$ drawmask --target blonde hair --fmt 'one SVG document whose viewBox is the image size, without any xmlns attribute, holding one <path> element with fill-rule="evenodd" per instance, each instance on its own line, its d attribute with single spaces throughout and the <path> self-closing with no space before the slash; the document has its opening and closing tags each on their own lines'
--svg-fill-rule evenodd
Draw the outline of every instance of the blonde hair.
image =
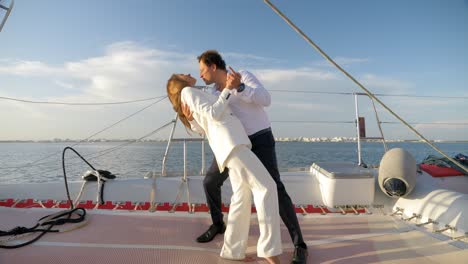
<svg viewBox="0 0 468 264">
<path fill-rule="evenodd" d="M 180 120 L 184 125 L 186 128 L 191 129 L 191 126 L 187 118 L 183 113 L 182 110 L 182 106 L 181 93 L 184 87 L 190 86 L 189 83 L 181 79 L 175 74 L 173 74 L 169 79 L 167 83 L 167 94 L 170 101 L 173 106 L 174 111 L 177 113 Z"/>
</svg>

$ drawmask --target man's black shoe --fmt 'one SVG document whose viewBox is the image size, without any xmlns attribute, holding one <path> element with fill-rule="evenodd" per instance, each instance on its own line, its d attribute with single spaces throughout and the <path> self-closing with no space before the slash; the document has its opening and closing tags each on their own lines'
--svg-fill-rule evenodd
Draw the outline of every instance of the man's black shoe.
<svg viewBox="0 0 468 264">
<path fill-rule="evenodd" d="M 298 246 L 296 246 L 294 251 L 292 260 L 291 264 L 307 264 L 308 252 L 307 248 L 303 248 Z"/>
<path fill-rule="evenodd" d="M 212 241 L 217 234 L 222 234 L 225 232 L 226 228 L 224 222 L 222 226 L 214 225 L 214 224 L 209 227 L 209 229 L 197 238 L 196 241 L 200 243 L 204 243 Z"/>
</svg>

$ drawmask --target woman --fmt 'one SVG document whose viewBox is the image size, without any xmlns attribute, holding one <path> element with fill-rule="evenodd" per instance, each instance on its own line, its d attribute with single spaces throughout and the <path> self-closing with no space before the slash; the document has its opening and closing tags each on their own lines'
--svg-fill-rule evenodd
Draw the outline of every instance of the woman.
<svg viewBox="0 0 468 264">
<path fill-rule="evenodd" d="M 278 204 L 276 185 L 266 169 L 255 155 L 250 151 L 251 143 L 239 119 L 233 115 L 228 105 L 230 94 L 230 89 L 224 89 L 218 97 L 212 95 L 195 88 L 189 87 L 195 85 L 196 81 L 191 75 L 175 74 L 168 80 L 167 87 L 168 96 L 183 125 L 196 132 L 206 134 L 221 171 L 228 167 L 233 192 L 224 239 L 224 243 L 220 256 L 227 259 L 240 260 L 245 259 L 250 221 L 252 193 L 256 208 L 260 231 L 260 235 L 257 245 L 257 255 L 264 258 L 270 263 L 279 263 L 278 255 L 282 253 Z M 184 109 L 189 108 L 192 114 L 188 116 L 184 115 Z"/>
</svg>

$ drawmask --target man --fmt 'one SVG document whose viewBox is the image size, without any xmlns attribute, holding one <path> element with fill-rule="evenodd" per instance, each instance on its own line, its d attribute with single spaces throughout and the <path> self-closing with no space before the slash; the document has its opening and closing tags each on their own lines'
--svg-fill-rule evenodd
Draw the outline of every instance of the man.
<svg viewBox="0 0 468 264">
<path fill-rule="evenodd" d="M 231 94 L 229 105 L 232 111 L 241 121 L 252 143 L 252 150 L 269 172 L 275 182 L 277 187 L 280 215 L 289 232 L 295 247 L 292 263 L 307 263 L 307 246 L 304 242 L 293 204 L 280 178 L 275 151 L 275 141 L 270 126 L 270 122 L 264 108 L 270 106 L 271 98 L 268 92 L 251 72 L 245 71 L 236 72 L 231 68 L 231 73 L 227 72 L 225 63 L 220 54 L 214 50 L 208 50 L 198 57 L 201 78 L 207 85 L 214 84 L 213 94 L 219 95 L 228 83 L 237 87 Z M 204 179 L 204 188 L 213 223 L 206 232 L 197 238 L 198 243 L 210 242 L 217 234 L 223 234 L 225 230 L 221 208 L 221 186 L 228 176 L 228 170 L 220 171 L 214 159 Z"/>
</svg>

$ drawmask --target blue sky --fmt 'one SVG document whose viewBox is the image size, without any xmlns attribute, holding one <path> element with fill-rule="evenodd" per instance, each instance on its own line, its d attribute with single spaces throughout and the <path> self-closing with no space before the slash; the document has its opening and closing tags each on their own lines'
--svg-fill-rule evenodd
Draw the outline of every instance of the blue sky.
<svg viewBox="0 0 468 264">
<path fill-rule="evenodd" d="M 0 96 L 40 101 L 83 102 L 112 102 L 153 97 L 165 94 L 165 82 L 172 72 L 186 72 L 198 77 L 196 56 L 207 49 L 218 49 L 233 68 L 250 70 L 262 81 L 267 89 L 284 91 L 272 91 L 273 105 L 267 109 L 272 121 L 352 121 L 354 117 L 354 102 L 351 96 L 297 93 L 292 91 L 360 92 L 359 88 L 328 63 L 261 0 L 214 1 L 161 1 L 68 1 L 52 0 L 36 1 L 16 0 L 14 9 L 0 36 Z M 416 123 L 415 128 L 430 139 L 468 139 L 468 1 L 363 1 L 287 1 L 271 0 L 277 6 L 331 57 L 374 93 L 453 96 L 459 99 L 404 97 L 380 97 L 382 101 L 409 122 Z M 66 106 L 29 104 L 0 100 L 1 140 L 67 138 L 82 139 L 146 106 L 151 102 L 114 106 Z M 173 117 L 168 101 L 164 101 L 96 137 L 103 138 L 137 138 L 164 124 Z M 348 124 L 293 123 L 272 122 L 276 137 L 354 137 L 354 126 Z M 360 96 L 360 112 L 366 119 L 368 136 L 378 136 L 369 99 Z M 417 138 L 408 129 L 396 124 L 383 124 L 384 132 L 388 138 Z M 396 122 L 394 118 L 378 106 L 381 121 Z M 167 130 L 153 137 L 166 138 Z M 450 122 L 458 125 L 427 124 Z"/>
</svg>

